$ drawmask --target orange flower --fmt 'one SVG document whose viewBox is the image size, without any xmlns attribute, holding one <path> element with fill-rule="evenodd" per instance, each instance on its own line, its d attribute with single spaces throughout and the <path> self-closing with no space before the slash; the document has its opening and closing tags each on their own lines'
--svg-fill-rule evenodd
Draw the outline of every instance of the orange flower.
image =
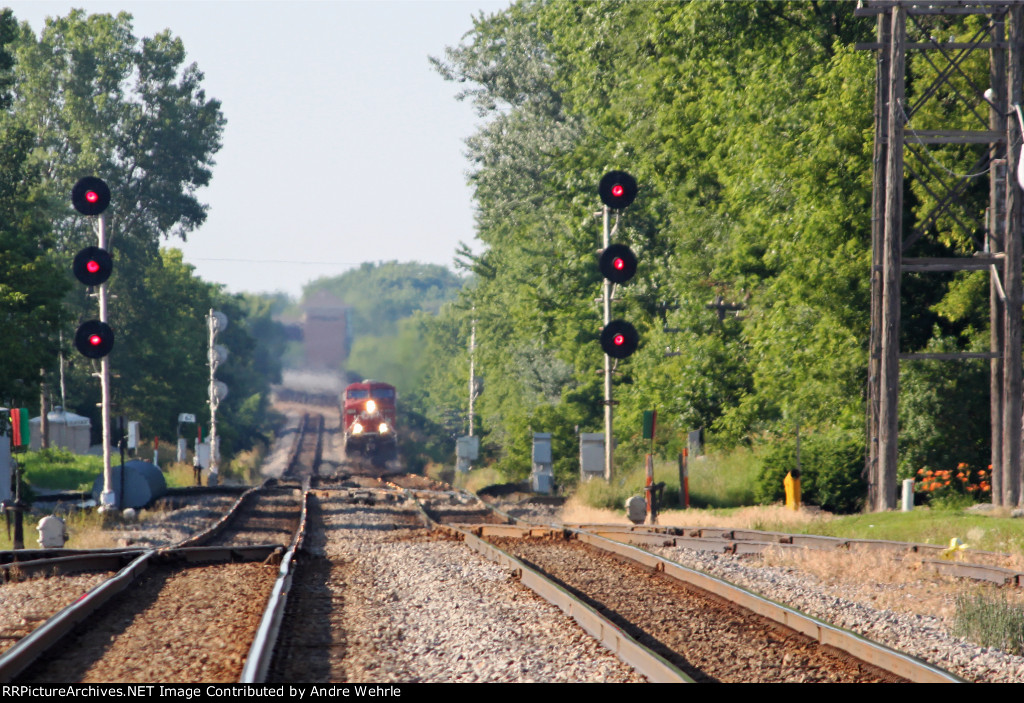
<svg viewBox="0 0 1024 703">
<path fill-rule="evenodd" d="M 965 463 L 959 463 L 957 468 L 962 470 L 963 469 L 967 468 L 969 466 Z"/>
</svg>

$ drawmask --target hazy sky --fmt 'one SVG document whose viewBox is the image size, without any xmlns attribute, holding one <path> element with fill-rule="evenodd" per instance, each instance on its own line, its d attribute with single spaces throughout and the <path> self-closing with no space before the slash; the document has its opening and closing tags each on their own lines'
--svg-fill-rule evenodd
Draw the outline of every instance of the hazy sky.
<svg viewBox="0 0 1024 703">
<path fill-rule="evenodd" d="M 428 64 L 428 56 L 442 56 L 445 47 L 458 44 L 480 11 L 490 14 L 508 6 L 508 1 L 470 0 L 259 2 L 255 1 L 3 2 L 0 6 L 11 6 L 18 21 L 28 21 L 37 35 L 47 16 L 66 15 L 73 6 L 94 13 L 131 12 L 136 36 L 149 36 L 168 28 L 182 39 L 189 57 L 205 74 L 206 96 L 220 99 L 227 122 L 211 185 L 198 193 L 210 207 L 208 221 L 185 242 L 173 241 L 204 280 L 224 283 L 231 292 L 283 290 L 296 297 L 309 279 L 336 275 L 364 261 L 417 261 L 450 266 L 459 241 L 473 242 L 473 212 L 463 140 L 472 134 L 478 121 L 469 104 L 454 99 L 458 86 L 444 81 Z"/>
</svg>

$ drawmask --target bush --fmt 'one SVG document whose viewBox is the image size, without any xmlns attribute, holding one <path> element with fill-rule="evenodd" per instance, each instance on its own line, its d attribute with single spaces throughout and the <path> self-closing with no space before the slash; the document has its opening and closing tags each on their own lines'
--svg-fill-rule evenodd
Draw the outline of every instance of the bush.
<svg viewBox="0 0 1024 703">
<path fill-rule="evenodd" d="M 864 466 L 864 453 L 863 438 L 858 431 L 833 430 L 828 432 L 801 437 L 801 485 L 803 502 L 820 506 L 829 511 L 839 513 L 856 513 L 862 508 L 866 495 L 866 486 L 861 476 Z M 783 500 L 785 496 L 783 480 L 788 472 L 796 467 L 796 438 L 786 438 L 774 442 L 767 452 L 755 487 L 755 496 L 759 503 L 768 504 Z"/>
</svg>

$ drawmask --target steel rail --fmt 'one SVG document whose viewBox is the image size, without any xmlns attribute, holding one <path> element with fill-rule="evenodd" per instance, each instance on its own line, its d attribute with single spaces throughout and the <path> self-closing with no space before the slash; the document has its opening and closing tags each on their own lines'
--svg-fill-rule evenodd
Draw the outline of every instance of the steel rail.
<svg viewBox="0 0 1024 703">
<path fill-rule="evenodd" d="M 248 561 L 264 560 L 281 548 L 278 544 L 251 547 L 209 547 L 175 548 L 160 550 L 148 550 L 140 554 L 113 576 L 91 590 L 79 600 L 67 606 L 13 646 L 0 656 L 0 682 L 8 683 L 21 673 L 38 658 L 58 643 L 78 625 L 134 583 L 152 565 L 178 562 L 184 564 Z M 83 555 L 75 558 L 86 560 L 93 559 L 96 555 Z"/>
<path fill-rule="evenodd" d="M 574 523 L 565 526 L 630 544 L 669 547 L 678 547 L 736 555 L 760 553 L 769 548 L 792 549 L 849 550 L 866 549 L 889 552 L 895 555 L 921 555 L 921 563 L 936 572 L 955 577 L 991 582 L 1000 585 L 1020 587 L 1024 584 L 1024 572 L 1015 569 L 971 562 L 956 561 L 940 558 L 947 549 L 939 545 L 781 533 L 734 529 L 615 525 L 592 525 L 581 523 Z M 970 549 L 959 552 L 965 556 L 998 558 L 1005 556 L 997 553 Z"/>
<path fill-rule="evenodd" d="M 117 571 L 147 550 L 138 548 L 113 551 L 98 550 L 87 552 L 74 552 L 69 554 L 53 557 L 37 558 L 25 561 L 19 561 L 0 564 L 0 579 L 6 582 L 16 579 L 20 575 L 43 573 L 48 575 L 65 574 L 87 571 Z"/>
<path fill-rule="evenodd" d="M 229 524 L 241 510 L 243 505 L 253 496 L 266 487 L 266 482 L 258 486 L 252 487 L 243 493 L 220 519 L 206 530 L 183 540 L 175 546 L 182 547 L 199 546 L 215 538 L 227 528 Z"/>
<path fill-rule="evenodd" d="M 902 653 L 763 597 L 746 589 L 681 565 L 637 547 L 581 530 L 570 528 L 560 529 L 520 528 L 520 537 L 539 536 L 574 539 L 635 562 L 686 584 L 711 593 L 817 641 L 891 673 L 914 682 L 963 682 L 960 678 L 937 667 Z M 473 528 L 473 532 L 484 539 L 488 536 L 501 537 L 514 537 L 516 528 L 509 526 L 480 525 Z"/>
<path fill-rule="evenodd" d="M 304 548 L 307 536 L 308 510 L 311 493 L 308 489 L 304 492 L 299 526 L 288 550 L 283 557 L 278 574 L 255 637 L 247 655 L 239 681 L 241 683 L 265 683 L 284 617 L 287 599 L 294 578 L 295 562 L 294 557 L 296 552 Z"/>
<path fill-rule="evenodd" d="M 512 576 L 543 599 L 562 610 L 582 628 L 621 660 L 655 683 L 693 683 L 693 679 L 659 655 L 637 641 L 599 612 L 541 573 L 470 531 L 468 526 L 459 527 L 434 521 L 421 502 L 416 500 L 423 523 L 429 528 L 440 529 L 459 538 L 469 547 L 491 561 L 510 569 Z M 475 525 L 471 527 L 492 527 L 515 529 L 505 525 Z M 549 531 L 545 528 L 533 528 L 539 530 Z M 521 528 L 517 534 L 522 534 Z"/>
</svg>

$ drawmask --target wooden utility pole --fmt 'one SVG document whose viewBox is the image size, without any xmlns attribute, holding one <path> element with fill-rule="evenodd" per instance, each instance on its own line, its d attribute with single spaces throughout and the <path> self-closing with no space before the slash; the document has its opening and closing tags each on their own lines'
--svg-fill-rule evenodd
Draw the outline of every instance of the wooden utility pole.
<svg viewBox="0 0 1024 703">
<path fill-rule="evenodd" d="M 866 397 L 867 427 L 867 438 L 866 463 L 864 475 L 868 485 L 868 505 L 874 508 L 878 501 L 879 438 L 878 433 L 882 314 L 882 258 L 885 222 L 885 192 L 887 161 L 889 87 L 889 51 L 878 51 L 876 58 L 876 86 L 874 116 L 875 134 L 873 157 L 872 232 L 871 309 L 868 385 Z M 886 46 L 890 44 L 891 24 L 887 15 L 880 13 L 877 19 L 877 38 L 880 45 Z"/>
<path fill-rule="evenodd" d="M 1006 299 L 1003 350 L 1003 445 L 1002 450 L 1003 504 L 1013 506 L 1018 504 L 1021 494 L 1021 425 L 1022 421 L 1021 318 L 1022 307 L 1021 254 L 1021 186 L 1016 181 L 1022 134 L 1019 121 L 1011 117 L 1007 122 L 1007 175 L 1010 180 L 1007 187 L 1007 225 L 1005 233 L 1005 252 L 1003 285 Z M 1007 94 L 1009 106 L 1018 110 L 1022 99 L 1021 79 L 1022 6 L 1015 3 L 1009 12 L 1009 39 L 1008 54 L 1009 82 Z"/>
<path fill-rule="evenodd" d="M 1002 359 L 1004 339 L 1005 297 L 998 268 L 994 264 L 989 270 L 990 294 L 990 351 L 994 355 L 990 362 L 990 453 L 992 500 L 994 505 L 1003 505 L 1003 376 L 1004 372 Z M 985 251 L 1003 254 L 1006 228 L 1006 194 L 1007 190 L 1006 147 L 1005 141 L 993 144 L 990 185 L 989 234 L 985 242 Z M 995 103 L 989 109 L 989 126 L 992 133 L 1005 134 L 1007 130 L 1007 118 L 1005 104 L 1000 96 L 1007 96 L 1006 51 L 999 47 L 1005 43 L 1005 25 L 1001 21 L 992 24 L 990 35 L 994 46 L 990 50 L 990 86 Z"/>
<path fill-rule="evenodd" d="M 902 258 L 903 174 L 903 119 L 906 29 L 906 13 L 898 4 L 891 13 L 889 91 L 887 136 L 890 147 L 887 154 L 882 265 L 882 311 L 879 412 L 878 424 L 879 448 L 878 490 L 875 509 L 880 511 L 896 508 L 895 486 L 897 474 L 900 306 L 900 273 Z"/>
</svg>

